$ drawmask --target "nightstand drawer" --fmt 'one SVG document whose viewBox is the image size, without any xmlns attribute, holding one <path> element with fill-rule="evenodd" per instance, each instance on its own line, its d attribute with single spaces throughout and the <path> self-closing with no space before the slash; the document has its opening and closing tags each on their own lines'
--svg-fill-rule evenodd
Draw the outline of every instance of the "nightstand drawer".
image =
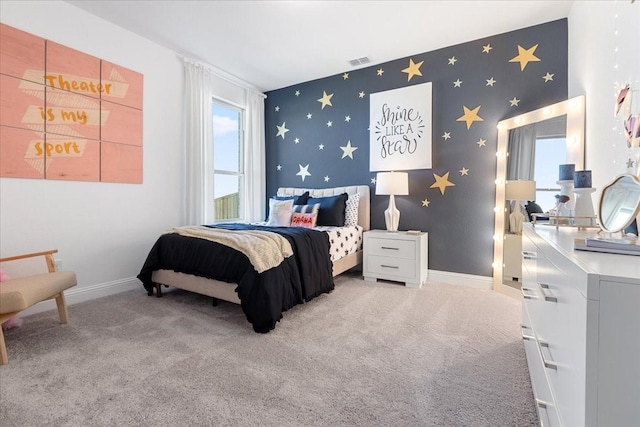
<svg viewBox="0 0 640 427">
<path fill-rule="evenodd" d="M 367 257 L 367 268 L 369 273 L 383 277 L 396 277 L 399 279 L 405 279 L 410 280 L 415 278 L 416 268 L 416 262 L 414 259 L 396 258 L 381 256 L 371 255 Z"/>
<path fill-rule="evenodd" d="M 369 255 L 386 257 L 400 258 L 404 258 L 412 260 L 415 260 L 416 252 L 415 241 L 397 240 L 387 238 L 383 239 L 377 238 L 369 238 L 367 242 L 367 252 Z"/>
</svg>

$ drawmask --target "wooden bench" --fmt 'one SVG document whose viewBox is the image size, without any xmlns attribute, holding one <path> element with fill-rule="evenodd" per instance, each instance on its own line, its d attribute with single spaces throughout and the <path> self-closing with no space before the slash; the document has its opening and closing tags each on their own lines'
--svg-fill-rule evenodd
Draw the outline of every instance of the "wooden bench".
<svg viewBox="0 0 640 427">
<path fill-rule="evenodd" d="M 64 324 L 68 323 L 68 316 L 66 303 L 63 291 L 76 285 L 77 281 L 75 273 L 71 271 L 56 271 L 55 263 L 53 255 L 57 250 L 48 251 L 8 257 L 0 259 L 0 264 L 37 257 L 45 257 L 47 272 L 44 273 L 13 278 L 0 282 L 0 324 L 4 323 L 22 311 L 42 301 L 55 299 L 60 317 L 60 323 Z M 8 364 L 8 359 L 3 331 L 0 327 L 0 365 Z"/>
</svg>

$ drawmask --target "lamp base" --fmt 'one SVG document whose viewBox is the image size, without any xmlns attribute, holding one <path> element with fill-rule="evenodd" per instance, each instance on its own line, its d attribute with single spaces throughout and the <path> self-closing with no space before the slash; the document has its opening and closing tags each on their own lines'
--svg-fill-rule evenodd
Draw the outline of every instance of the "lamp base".
<svg viewBox="0 0 640 427">
<path fill-rule="evenodd" d="M 385 218 L 385 222 L 387 231 L 396 231 L 398 230 L 400 211 L 396 208 L 395 203 L 394 195 L 390 195 L 389 205 L 387 209 L 385 210 L 384 214 Z"/>
<path fill-rule="evenodd" d="M 509 223 L 510 227 L 509 228 L 511 233 L 516 234 L 521 234 L 523 228 L 524 216 L 521 212 L 519 202 L 517 202 L 512 213 L 509 216 Z"/>
</svg>

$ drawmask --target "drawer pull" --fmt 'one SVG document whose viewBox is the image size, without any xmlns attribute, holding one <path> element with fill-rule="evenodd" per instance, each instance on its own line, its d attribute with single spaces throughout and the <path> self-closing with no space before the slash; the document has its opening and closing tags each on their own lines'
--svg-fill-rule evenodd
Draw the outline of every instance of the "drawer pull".
<svg viewBox="0 0 640 427">
<path fill-rule="evenodd" d="M 529 260 L 533 260 L 537 259 L 537 254 L 536 252 L 528 251 L 521 251 L 523 258 Z"/>
<path fill-rule="evenodd" d="M 539 283 L 539 285 L 545 301 L 558 303 L 557 297 L 550 293 L 548 284 Z"/>
<path fill-rule="evenodd" d="M 524 299 L 538 299 L 537 295 L 536 295 L 534 290 L 529 288 L 522 287 L 521 289 L 521 293 L 522 293 Z"/>
<path fill-rule="evenodd" d="M 396 251 L 400 249 L 396 247 L 388 247 L 382 246 L 381 249 L 390 250 L 396 250 Z"/>
<path fill-rule="evenodd" d="M 535 340 L 535 337 L 532 335 L 526 334 L 525 331 L 530 328 L 524 325 L 521 325 L 522 331 L 522 339 L 525 340 Z"/>
<path fill-rule="evenodd" d="M 547 410 L 548 406 L 552 406 L 549 403 L 539 399 L 535 399 L 536 405 L 538 409 L 538 412 L 540 424 L 541 427 L 545 427 L 550 426 L 550 423 Z"/>
<path fill-rule="evenodd" d="M 400 267 L 396 266 L 382 265 L 380 266 L 384 268 L 390 268 L 397 269 Z"/>
<path fill-rule="evenodd" d="M 557 363 L 554 361 L 552 359 L 549 347 L 549 344 L 545 342 L 539 341 L 540 349 L 543 361 L 544 366 L 547 368 L 557 370 Z"/>
</svg>

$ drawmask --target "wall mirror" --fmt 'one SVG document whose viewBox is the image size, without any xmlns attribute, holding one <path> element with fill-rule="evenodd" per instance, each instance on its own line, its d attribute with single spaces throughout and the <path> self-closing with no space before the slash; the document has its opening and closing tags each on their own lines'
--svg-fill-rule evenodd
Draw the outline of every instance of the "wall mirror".
<svg viewBox="0 0 640 427">
<path fill-rule="evenodd" d="M 507 119 L 498 122 L 498 130 L 496 180 L 496 196 L 495 209 L 493 281 L 493 290 L 519 297 L 521 293 L 518 286 L 511 286 L 504 284 L 505 258 L 511 258 L 515 266 L 521 267 L 521 235 L 508 236 L 506 225 L 507 203 L 505 199 L 505 185 L 507 178 L 507 167 L 510 150 L 515 152 L 519 147 L 513 145 L 509 147 L 510 136 L 534 124 L 543 123 L 555 123 L 564 120 L 565 126 L 565 137 L 566 163 L 574 163 L 576 170 L 584 170 L 584 139 L 585 99 L 583 95 Z M 549 172 L 549 180 L 555 182 L 558 178 L 558 173 L 557 169 Z M 509 247 L 505 253 L 505 243 L 507 239 L 513 240 L 514 248 Z M 558 193 L 552 193 L 551 197 L 560 192 L 558 187 Z"/>
</svg>

